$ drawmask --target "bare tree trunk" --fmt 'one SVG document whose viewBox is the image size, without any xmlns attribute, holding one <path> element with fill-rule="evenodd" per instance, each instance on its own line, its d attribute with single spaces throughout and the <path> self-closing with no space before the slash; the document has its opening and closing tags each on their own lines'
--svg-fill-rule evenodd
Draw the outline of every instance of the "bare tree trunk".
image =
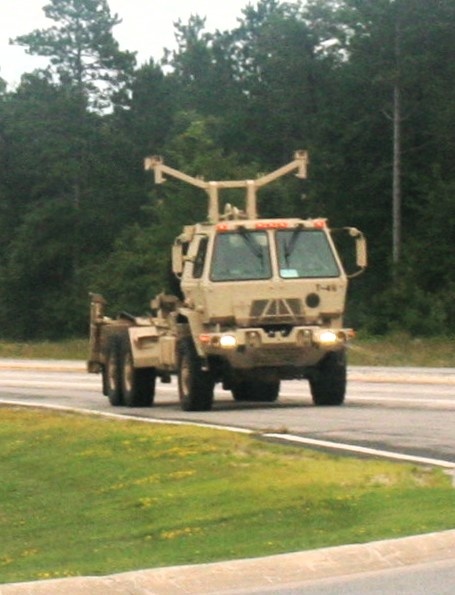
<svg viewBox="0 0 455 595">
<path fill-rule="evenodd" d="M 393 171 L 392 194 L 392 215 L 393 227 L 392 232 L 393 240 L 393 245 L 392 260 L 395 265 L 400 261 L 401 251 L 401 203 L 402 199 L 401 194 L 401 98 L 399 82 L 397 79 L 394 86 L 393 97 Z"/>
<path fill-rule="evenodd" d="M 401 259 L 402 227 L 402 223 L 401 212 L 402 208 L 401 169 L 401 157 L 402 149 L 401 145 L 402 119 L 401 92 L 401 63 L 402 59 L 401 52 L 401 26 L 399 4 L 396 4 L 395 21 L 394 56 L 395 64 L 395 72 L 393 92 L 393 168 L 392 195 L 392 259 L 393 265 L 397 265 Z"/>
</svg>

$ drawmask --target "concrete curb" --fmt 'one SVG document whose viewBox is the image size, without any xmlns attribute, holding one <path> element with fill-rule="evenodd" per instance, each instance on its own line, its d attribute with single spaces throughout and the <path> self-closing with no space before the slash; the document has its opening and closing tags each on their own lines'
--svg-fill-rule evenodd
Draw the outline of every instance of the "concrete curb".
<svg viewBox="0 0 455 595">
<path fill-rule="evenodd" d="M 375 383 L 402 383 L 411 382 L 421 384 L 446 384 L 455 385 L 455 368 L 447 368 L 383 367 L 348 366 L 348 379 L 357 381 Z"/>
<path fill-rule="evenodd" d="M 441 532 L 357 545 L 350 545 L 251 559 L 196 565 L 177 566 L 129 572 L 101 577 L 81 577 L 12 584 L 0 586 L 0 595 L 67 595 L 106 595 L 130 593 L 136 595 L 190 595 L 239 593 L 261 589 L 272 592 L 273 588 L 292 588 L 314 580 L 383 570 L 425 563 L 455 560 L 455 530 Z"/>
<path fill-rule="evenodd" d="M 65 372 L 84 372 L 88 369 L 84 361 L 74 360 L 48 360 L 30 359 L 0 358 L 0 369 L 13 371 L 18 370 L 34 371 Z"/>
</svg>

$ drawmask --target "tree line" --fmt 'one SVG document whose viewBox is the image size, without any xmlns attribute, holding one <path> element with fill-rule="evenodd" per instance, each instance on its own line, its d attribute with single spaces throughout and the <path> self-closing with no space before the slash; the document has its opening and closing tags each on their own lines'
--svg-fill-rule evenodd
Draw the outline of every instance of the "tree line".
<svg viewBox="0 0 455 595">
<path fill-rule="evenodd" d="M 138 65 L 134 53 L 120 49 L 113 33 L 120 17 L 111 13 L 107 0 L 52 0 L 43 8 L 50 26 L 11 40 L 32 54 L 49 57 L 49 67 L 24 74 L 19 85 L 12 90 L 0 79 L 0 337 L 16 339 L 50 339 L 83 335 L 87 330 L 88 291 L 103 292 L 114 310 L 147 311 L 149 299 L 166 286 L 170 244 L 182 225 L 206 218 L 206 201 L 200 192 L 170 180 L 160 187 L 143 170 L 143 157 L 160 153 L 169 165 L 208 179 L 251 178 L 288 162 L 296 149 L 308 149 L 311 159 L 310 180 L 284 179 L 260 191 L 260 213 L 265 216 L 328 217 L 332 227 L 351 225 L 364 230 L 369 242 L 370 268 L 352 285 L 347 322 L 373 334 L 402 330 L 414 335 L 453 334 L 455 327 L 455 135 L 455 60 L 455 2 L 449 0 L 313 0 L 288 3 L 275 0 L 262 0 L 246 5 L 232 30 L 208 32 L 200 15 L 175 24 L 176 49 L 164 50 L 162 59 Z"/>
</svg>

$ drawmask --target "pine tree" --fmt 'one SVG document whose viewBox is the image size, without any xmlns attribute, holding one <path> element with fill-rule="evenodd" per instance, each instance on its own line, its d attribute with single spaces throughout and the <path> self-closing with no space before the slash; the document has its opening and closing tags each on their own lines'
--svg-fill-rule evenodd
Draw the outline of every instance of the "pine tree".
<svg viewBox="0 0 455 595">
<path fill-rule="evenodd" d="M 36 30 L 16 38 L 11 43 L 25 46 L 28 54 L 50 57 L 50 70 L 63 85 L 75 88 L 88 102 L 95 109 L 105 108 L 112 102 L 119 101 L 125 91 L 125 86 L 130 80 L 134 69 L 135 61 L 134 53 L 120 50 L 117 42 L 113 36 L 112 29 L 122 21 L 117 14 L 112 15 L 107 0 L 51 0 L 43 9 L 47 18 L 54 21 L 54 25 L 47 29 Z"/>
</svg>

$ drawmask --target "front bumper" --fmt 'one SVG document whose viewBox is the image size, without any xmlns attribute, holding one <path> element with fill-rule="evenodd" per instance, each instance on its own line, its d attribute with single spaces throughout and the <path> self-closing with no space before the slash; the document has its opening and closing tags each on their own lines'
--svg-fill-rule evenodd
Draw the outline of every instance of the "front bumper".
<svg viewBox="0 0 455 595">
<path fill-rule="evenodd" d="M 352 329 L 332 329 L 315 326 L 301 326 L 288 329 L 266 330 L 262 328 L 254 328 L 236 329 L 223 332 L 216 332 L 202 333 L 198 337 L 201 350 L 206 357 L 220 357 L 229 361 L 233 368 L 247 368 L 269 366 L 281 366 L 304 367 L 314 365 L 328 352 L 343 349 L 348 341 L 353 337 L 354 333 Z"/>
</svg>

